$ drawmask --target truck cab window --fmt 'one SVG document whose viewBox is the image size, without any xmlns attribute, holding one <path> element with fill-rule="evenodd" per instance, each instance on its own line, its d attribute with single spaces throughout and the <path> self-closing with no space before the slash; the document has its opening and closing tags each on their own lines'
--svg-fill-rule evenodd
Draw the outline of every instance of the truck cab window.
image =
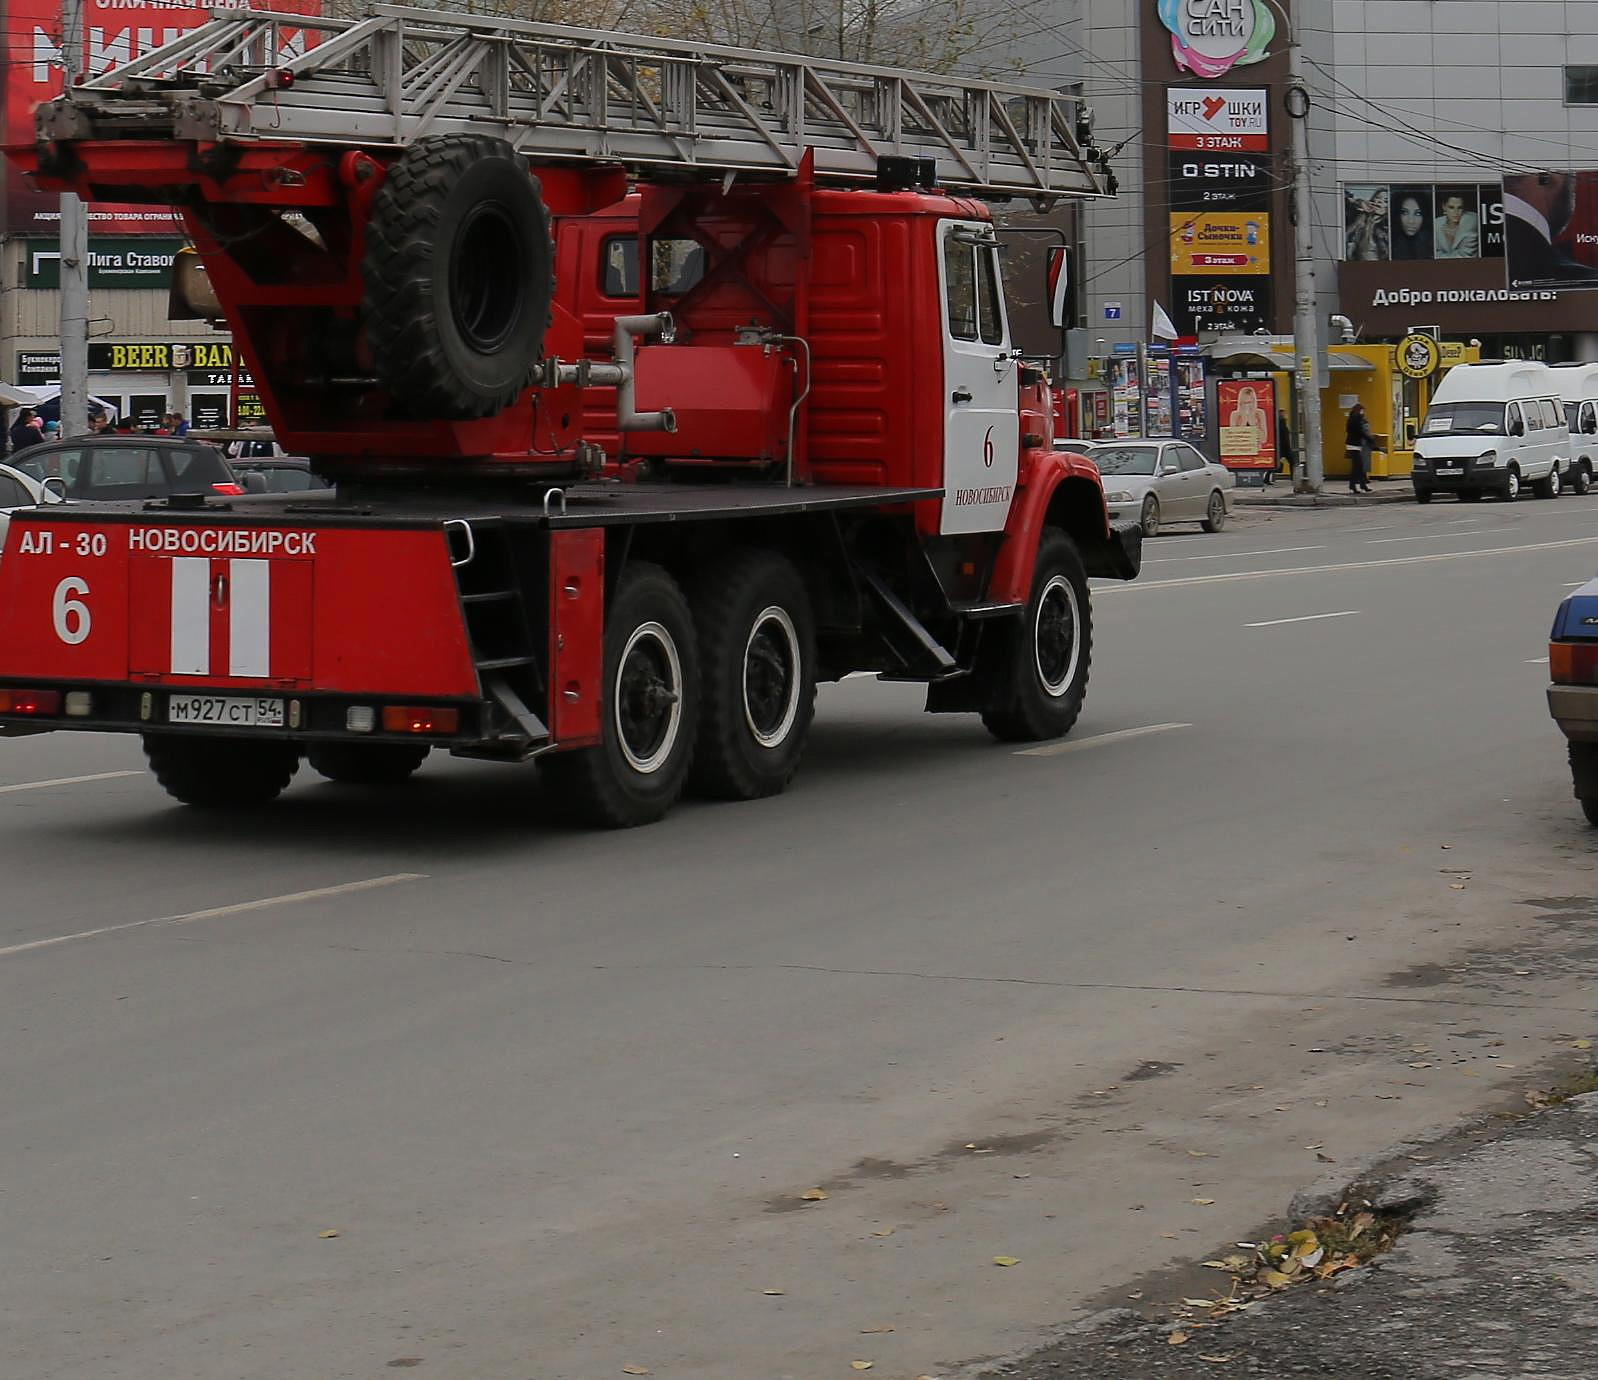
<svg viewBox="0 0 1598 1380">
<path fill-rule="evenodd" d="M 693 239 L 657 239 L 651 242 L 651 290 L 662 295 L 676 297 L 686 294 L 703 279 L 707 267 L 704 247 Z"/>
<path fill-rule="evenodd" d="M 978 341 L 978 314 L 975 251 L 972 245 L 951 233 L 944 239 L 945 283 L 947 321 L 949 333 L 955 340 Z"/>
<path fill-rule="evenodd" d="M 608 297 L 637 297 L 639 289 L 637 262 L 637 241 L 635 237 L 618 235 L 607 238 L 601 246 L 602 275 L 601 292 Z"/>
<path fill-rule="evenodd" d="M 984 344 L 1001 345 L 1005 343 L 1004 309 L 999 284 L 997 249 L 979 246 L 975 250 L 979 288 L 979 312 L 980 338 Z"/>
</svg>

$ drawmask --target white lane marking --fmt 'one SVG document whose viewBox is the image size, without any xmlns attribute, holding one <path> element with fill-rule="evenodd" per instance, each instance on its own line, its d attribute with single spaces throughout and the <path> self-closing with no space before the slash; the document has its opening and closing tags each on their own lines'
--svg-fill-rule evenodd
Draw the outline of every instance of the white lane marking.
<svg viewBox="0 0 1598 1380">
<path fill-rule="evenodd" d="M 1246 624 L 1246 628 L 1260 628 L 1346 617 L 1355 616 L 1361 611 L 1352 610 L 1326 613 L 1250 623 Z"/>
<path fill-rule="evenodd" d="M 1584 585 L 1591 582 L 1589 581 L 1581 581 L 1565 584 L 1563 587 L 1570 589 L 1580 588 Z"/>
<path fill-rule="evenodd" d="M 1551 657 L 1546 656 L 1538 658 L 1528 659 L 1525 664 L 1544 665 L 1549 663 Z"/>
<path fill-rule="evenodd" d="M 1234 551 L 1216 554 L 1163 558 L 1145 561 L 1145 565 L 1197 560 L 1209 560 L 1252 557 L 1261 555 L 1320 550 L 1328 549 L 1323 545 L 1308 545 L 1284 548 L 1272 548 L 1257 550 Z"/>
<path fill-rule="evenodd" d="M 1442 533 L 1396 538 L 1384 538 L 1368 541 L 1367 544 L 1391 544 L 1405 542 L 1444 539 L 1452 539 L 1462 535 L 1483 535 L 1512 530 L 1512 528 L 1507 526 L 1492 528 L 1485 528 L 1468 534 Z"/>
<path fill-rule="evenodd" d="M 1052 756 L 1169 731 L 1193 727 L 1188 723 L 1165 723 L 1120 730 L 1087 738 L 1050 744 L 1020 750 L 1014 755 Z"/>
<path fill-rule="evenodd" d="M 0 786 L 0 794 L 5 794 L 95 782 L 142 775 L 142 771 L 128 770 L 101 773 L 13 784 Z"/>
<path fill-rule="evenodd" d="M 1152 581 L 1112 582 L 1095 588 L 1095 594 L 1106 595 L 1119 591 L 1130 593 L 1158 588 L 1189 587 L 1225 582 L 1279 578 L 1284 576 L 1379 568 L 1507 554 L 1518 554 L 1590 544 L 1598 539 L 1592 536 L 1518 546 L 1469 551 L 1386 558 L 1366 561 L 1336 563 L 1307 567 L 1298 567 L 1194 576 Z"/>
<path fill-rule="evenodd" d="M 346 883 L 195 911 L 102 927 L 86 931 L 21 943 L 0 949 L 0 958 L 109 934 L 145 927 L 186 924 L 278 906 L 361 892 L 424 879 L 428 874 L 412 873 L 397 873 Z"/>
</svg>

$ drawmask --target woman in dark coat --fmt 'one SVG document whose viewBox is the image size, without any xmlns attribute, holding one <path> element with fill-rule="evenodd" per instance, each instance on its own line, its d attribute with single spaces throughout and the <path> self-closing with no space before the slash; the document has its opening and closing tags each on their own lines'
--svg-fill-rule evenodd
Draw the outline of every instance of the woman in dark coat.
<svg viewBox="0 0 1598 1380">
<path fill-rule="evenodd" d="M 1372 493 L 1368 483 L 1369 459 L 1375 445 L 1375 438 L 1370 429 L 1362 404 L 1356 403 L 1348 415 L 1345 442 L 1345 448 L 1350 467 L 1349 486 L 1351 492 Z"/>
</svg>

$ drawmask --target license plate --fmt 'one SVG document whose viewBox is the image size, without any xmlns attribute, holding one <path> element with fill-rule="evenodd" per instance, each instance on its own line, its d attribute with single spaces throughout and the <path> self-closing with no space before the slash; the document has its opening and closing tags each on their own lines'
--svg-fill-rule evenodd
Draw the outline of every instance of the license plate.
<svg viewBox="0 0 1598 1380">
<path fill-rule="evenodd" d="M 1441 465 L 1436 468 L 1439 475 L 1461 475 L 1463 472 L 1463 467 L 1459 465 Z"/>
<path fill-rule="evenodd" d="M 281 728 L 285 725 L 284 700 L 267 698 L 190 695 L 170 697 L 168 704 L 168 722 L 176 724 L 212 725 L 234 727 Z"/>
</svg>

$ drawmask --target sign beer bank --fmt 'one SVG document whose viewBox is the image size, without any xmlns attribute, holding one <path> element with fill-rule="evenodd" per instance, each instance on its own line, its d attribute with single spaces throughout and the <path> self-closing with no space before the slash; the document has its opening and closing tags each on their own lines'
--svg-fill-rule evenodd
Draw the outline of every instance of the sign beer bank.
<svg viewBox="0 0 1598 1380">
<path fill-rule="evenodd" d="M 1173 56 L 1177 66 L 1201 78 L 1212 79 L 1223 76 L 1233 68 L 1262 61 L 1275 34 L 1275 20 L 1265 0 L 1158 0 L 1158 19 L 1171 33 Z"/>
</svg>

